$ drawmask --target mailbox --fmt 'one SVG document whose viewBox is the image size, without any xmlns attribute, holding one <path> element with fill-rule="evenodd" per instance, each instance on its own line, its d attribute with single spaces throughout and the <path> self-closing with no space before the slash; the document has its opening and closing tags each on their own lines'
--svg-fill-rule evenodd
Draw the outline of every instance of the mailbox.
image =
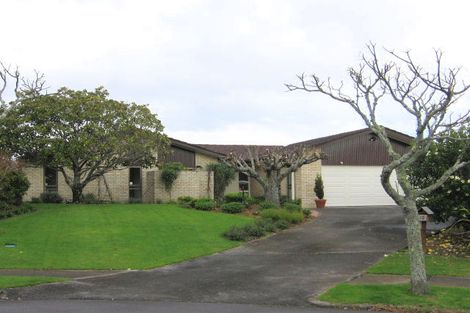
<svg viewBox="0 0 470 313">
<path fill-rule="evenodd" d="M 422 222 L 426 222 L 431 221 L 432 217 L 434 214 L 432 210 L 431 210 L 427 207 L 422 207 L 418 209 L 419 219 Z"/>
<path fill-rule="evenodd" d="M 434 214 L 432 210 L 431 210 L 427 207 L 422 207 L 418 209 L 418 214 L 419 220 L 421 223 L 421 235 L 423 250 L 426 251 L 426 236 L 427 222 L 431 221 Z"/>
</svg>

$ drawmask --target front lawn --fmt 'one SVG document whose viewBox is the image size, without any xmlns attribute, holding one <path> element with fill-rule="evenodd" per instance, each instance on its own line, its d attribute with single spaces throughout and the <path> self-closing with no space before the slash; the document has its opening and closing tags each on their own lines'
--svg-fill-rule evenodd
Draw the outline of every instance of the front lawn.
<svg viewBox="0 0 470 313">
<path fill-rule="evenodd" d="M 411 294 L 409 290 L 409 285 L 395 285 L 363 284 L 365 285 L 343 283 L 336 286 L 319 297 L 320 300 L 338 304 L 373 304 L 401 306 L 417 308 L 429 310 L 434 309 L 457 310 L 470 310 L 470 289 L 466 288 L 431 286 L 429 294 L 424 296 L 416 296 Z"/>
<path fill-rule="evenodd" d="M 68 279 L 62 278 L 53 277 L 33 276 L 0 276 L 0 289 L 7 288 L 19 287 L 30 286 L 47 283 L 58 282 L 63 282 Z"/>
<path fill-rule="evenodd" d="M 470 258 L 448 256 L 426 255 L 425 258 L 427 274 L 431 276 L 435 275 L 458 276 L 470 276 Z M 368 273 L 377 274 L 409 275 L 409 255 L 405 252 L 397 252 L 385 258 L 368 269 Z"/>
<path fill-rule="evenodd" d="M 239 243 L 224 238 L 222 234 L 233 225 L 241 225 L 252 223 L 253 219 L 248 217 L 186 209 L 173 205 L 130 204 L 84 205 L 59 204 L 61 205 L 40 204 L 37 212 L 0 221 L 0 268 L 47 269 L 137 269 L 151 268 L 202 256 L 237 246 Z M 15 243 L 17 248 L 5 248 L 4 243 Z"/>
<path fill-rule="evenodd" d="M 429 294 L 422 296 L 416 296 L 411 293 L 409 284 L 376 284 L 344 283 L 336 286 L 320 296 L 319 300 L 342 305 L 355 304 L 367 304 L 376 305 L 381 308 L 388 306 L 395 306 L 408 308 L 410 312 L 414 312 L 418 309 L 427 311 L 439 309 L 446 310 L 470 310 L 470 288 L 430 286 Z M 426 255 L 426 266 L 428 275 L 461 276 L 461 277 L 470 276 L 470 258 L 429 255 Z M 393 254 L 385 258 L 368 269 L 368 273 L 375 274 L 384 274 L 409 275 L 409 257 L 407 252 L 401 251 Z"/>
</svg>

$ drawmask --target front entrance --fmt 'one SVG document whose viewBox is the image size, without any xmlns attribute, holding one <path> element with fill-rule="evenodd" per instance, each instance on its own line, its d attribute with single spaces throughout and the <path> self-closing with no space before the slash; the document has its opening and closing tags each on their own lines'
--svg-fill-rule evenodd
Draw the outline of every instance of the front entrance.
<svg viewBox="0 0 470 313">
<path fill-rule="evenodd" d="M 129 168 L 129 202 L 133 203 L 138 202 L 142 202 L 142 171 L 140 167 L 133 167 Z"/>
<path fill-rule="evenodd" d="M 57 170 L 53 168 L 45 167 L 44 170 L 44 191 L 47 193 L 53 192 L 57 193 L 58 191 L 58 172 Z"/>
</svg>

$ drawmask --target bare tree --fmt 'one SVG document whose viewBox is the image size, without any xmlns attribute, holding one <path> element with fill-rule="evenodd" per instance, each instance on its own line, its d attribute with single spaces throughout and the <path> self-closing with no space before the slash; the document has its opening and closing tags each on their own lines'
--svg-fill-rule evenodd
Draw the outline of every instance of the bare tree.
<svg viewBox="0 0 470 313">
<path fill-rule="evenodd" d="M 266 200 L 271 201 L 277 205 L 280 205 L 280 186 L 282 181 L 289 175 L 304 165 L 309 164 L 322 159 L 324 155 L 313 148 L 300 145 L 295 146 L 282 147 L 266 149 L 254 146 L 246 146 L 246 154 L 240 154 L 230 153 L 227 157 L 223 159 L 224 163 L 249 176 L 255 179 L 263 188 Z"/>
<path fill-rule="evenodd" d="M 349 69 L 348 73 L 353 87 L 351 92 L 344 92 L 343 83 L 334 86 L 329 79 L 324 81 L 314 74 L 310 76 L 299 75 L 300 85 L 286 84 L 289 91 L 300 90 L 324 94 L 353 108 L 356 112 L 384 144 L 391 159 L 390 163 L 384 166 L 381 175 L 381 182 L 388 195 L 402 208 L 405 219 L 410 260 L 412 293 L 417 294 L 427 293 L 427 281 L 423 251 L 420 238 L 420 225 L 416 200 L 441 186 L 453 173 L 467 164 L 460 156 L 453 165 L 448 168 L 443 175 L 434 182 L 422 189 L 411 185 L 406 169 L 410 167 L 422 156 L 428 152 L 433 141 L 437 139 L 447 137 L 449 130 L 470 124 L 470 110 L 455 118 L 448 109 L 468 90 L 469 86 L 457 80 L 459 68 L 444 68 L 441 63 L 442 53 L 435 50 L 435 69 L 430 72 L 426 71 L 413 60 L 409 52 L 401 54 L 386 50 L 393 61 L 380 62 L 374 44 L 369 44 L 358 67 Z M 395 151 L 385 129 L 377 119 L 377 108 L 388 98 L 398 105 L 414 119 L 416 126 L 414 142 L 404 155 Z M 394 170 L 397 175 L 398 183 L 402 190 L 402 193 L 393 188 L 389 178 Z"/>
<path fill-rule="evenodd" d="M 44 75 L 36 70 L 34 77 L 30 79 L 23 77 L 20 72 L 18 67 L 13 67 L 9 64 L 8 66 L 1 62 L 0 63 L 0 108 L 5 109 L 8 105 L 12 105 L 17 104 L 21 97 L 26 96 L 35 96 L 39 94 L 46 89 L 45 84 L 45 79 Z M 12 85 L 12 91 L 15 97 L 12 101 L 7 102 L 5 95 L 8 91 L 8 86 L 11 81 Z"/>
</svg>

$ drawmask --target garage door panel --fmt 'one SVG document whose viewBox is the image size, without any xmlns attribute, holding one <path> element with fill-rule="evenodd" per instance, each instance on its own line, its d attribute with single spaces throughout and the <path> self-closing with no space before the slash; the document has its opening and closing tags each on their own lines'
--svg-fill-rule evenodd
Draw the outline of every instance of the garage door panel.
<svg viewBox="0 0 470 313">
<path fill-rule="evenodd" d="M 393 200 L 386 194 L 380 182 L 380 175 L 382 170 L 382 166 L 322 166 L 322 172 L 325 188 L 325 197 L 329 206 L 349 206 L 372 205 L 390 205 L 394 204 Z M 396 186 L 396 180 L 393 176 L 392 185 Z"/>
</svg>

